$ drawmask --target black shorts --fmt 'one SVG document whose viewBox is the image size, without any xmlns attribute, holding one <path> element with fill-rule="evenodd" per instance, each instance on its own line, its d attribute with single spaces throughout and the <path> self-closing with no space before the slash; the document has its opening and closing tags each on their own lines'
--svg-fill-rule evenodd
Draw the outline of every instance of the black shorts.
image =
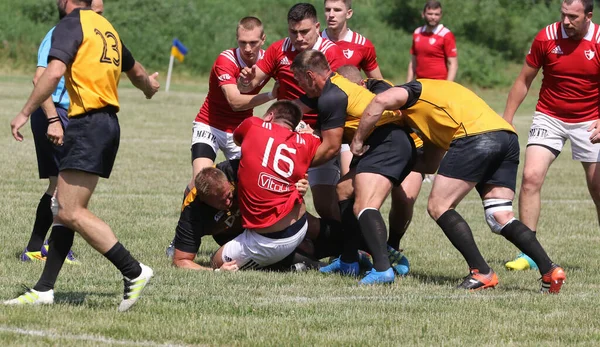
<svg viewBox="0 0 600 347">
<path fill-rule="evenodd" d="M 454 140 L 439 167 L 438 174 L 449 177 L 477 183 L 476 189 L 481 194 L 485 185 L 499 186 L 508 188 L 514 191 L 516 186 L 516 179 L 519 162 L 520 149 L 517 134 L 506 131 L 495 131 L 487 133 L 461 138 Z"/>
<path fill-rule="evenodd" d="M 351 167 L 356 166 L 356 173 L 375 173 L 387 177 L 395 186 L 399 185 L 410 172 L 414 164 L 416 157 L 416 150 L 414 142 L 406 130 L 398 125 L 390 124 L 386 124 L 375 129 L 365 142 L 369 147 L 368 151 L 361 157 L 354 156 Z"/>
<path fill-rule="evenodd" d="M 51 176 L 58 176 L 60 159 L 63 152 L 63 146 L 56 146 L 48 140 L 47 135 L 48 122 L 47 117 L 41 108 L 38 108 L 31 116 L 31 125 L 35 146 L 38 166 L 39 178 L 48 178 Z M 65 130 L 69 122 L 66 110 L 57 106 L 56 106 L 56 110 L 63 128 Z"/>
<path fill-rule="evenodd" d="M 70 118 L 69 125 L 65 132 L 64 143 L 64 151 L 60 163 L 59 170 L 77 170 L 95 174 L 104 178 L 108 178 L 112 170 L 119 146 L 120 138 L 120 129 L 117 116 L 114 110 L 100 110 L 86 114 Z"/>
</svg>

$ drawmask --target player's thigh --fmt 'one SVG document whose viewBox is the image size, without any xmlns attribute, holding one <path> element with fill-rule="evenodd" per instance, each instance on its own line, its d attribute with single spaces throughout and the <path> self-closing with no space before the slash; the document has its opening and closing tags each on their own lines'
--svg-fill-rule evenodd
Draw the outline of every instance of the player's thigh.
<svg viewBox="0 0 600 347">
<path fill-rule="evenodd" d="M 204 123 L 194 121 L 192 125 L 191 154 L 192 158 L 192 162 L 198 158 L 208 158 L 214 161 L 219 147 L 219 141 L 216 129 Z"/>
<path fill-rule="evenodd" d="M 348 144 L 342 144 L 340 151 L 340 173 L 342 177 L 348 173 L 350 169 L 350 165 L 352 161 L 353 155 Z"/>
<path fill-rule="evenodd" d="M 439 174 L 434 181 L 428 201 L 428 212 L 435 221 L 447 210 L 455 208 L 475 186 L 477 182 L 471 182 L 456 178 L 444 176 Z"/>
<path fill-rule="evenodd" d="M 594 121 L 586 121 L 588 122 L 571 123 L 569 124 L 565 123 L 564 125 L 566 128 L 568 137 L 571 142 L 572 152 L 572 159 L 585 163 L 593 163 L 600 162 L 600 145 L 594 144 L 590 141 L 590 132 L 587 130 Z"/>
<path fill-rule="evenodd" d="M 355 194 L 355 199 L 354 210 L 356 215 L 365 208 L 372 208 L 379 209 L 389 194 L 392 188 L 392 181 L 388 178 L 380 174 L 367 172 L 357 173 L 354 180 Z"/>
<path fill-rule="evenodd" d="M 77 170 L 65 170 L 60 172 L 57 184 L 57 193 L 56 198 L 59 205 L 59 210 L 65 210 L 71 212 L 81 208 L 87 208 L 90 198 L 94 191 L 99 179 L 99 175 Z"/>
<path fill-rule="evenodd" d="M 538 145 L 528 145 L 525 152 L 525 159 L 523 169 L 523 185 L 527 185 L 542 186 L 548 171 L 551 165 L 557 157 L 559 152 L 554 151 L 547 147 Z"/>
<path fill-rule="evenodd" d="M 585 172 L 587 185 L 591 196 L 596 204 L 600 204 L 600 166 L 596 163 L 590 163 L 582 162 L 583 167 Z"/>
<path fill-rule="evenodd" d="M 399 187 L 393 188 L 392 193 L 392 198 L 399 198 L 404 201 L 411 201 L 414 203 L 419 195 L 423 180 L 423 174 L 417 172 L 411 171 L 408 176 L 404 179 Z"/>
</svg>

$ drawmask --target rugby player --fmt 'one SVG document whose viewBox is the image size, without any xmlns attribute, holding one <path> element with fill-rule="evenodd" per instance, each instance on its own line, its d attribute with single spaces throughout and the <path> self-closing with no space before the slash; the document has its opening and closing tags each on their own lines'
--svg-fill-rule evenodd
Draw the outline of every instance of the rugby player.
<svg viewBox="0 0 600 347">
<path fill-rule="evenodd" d="M 471 290 L 490 288 L 498 285 L 498 278 L 480 253 L 467 223 L 455 209 L 459 202 L 475 187 L 482 200 L 486 220 L 492 232 L 503 236 L 538 263 L 542 279 L 541 292 L 558 293 L 566 278 L 563 268 L 553 263 L 530 229 L 514 217 L 512 208 L 519 158 L 519 145 L 517 135 L 511 125 L 498 115 L 478 96 L 466 88 L 451 81 L 423 79 L 414 81 L 378 94 L 364 112 L 351 144 L 353 155 L 368 155 L 366 140 L 370 130 L 389 110 L 400 110 L 405 121 L 412 128 L 420 132 L 421 137 L 435 145 L 440 153 L 447 151 L 440 164 L 437 177 L 433 184 L 428 203 L 428 212 L 437 223 L 457 250 L 461 252 L 469 267 L 469 274 L 458 287 Z"/>
<path fill-rule="evenodd" d="M 597 166 L 600 159 L 599 113 L 600 63 L 600 26 L 592 22 L 593 0 L 564 0 L 561 6 L 561 21 L 552 24 L 541 30 L 535 38 L 521 71 L 509 93 L 503 117 L 512 124 L 515 113 L 527 94 L 532 83 L 541 68 L 543 72 L 543 79 L 528 138 L 522 182 L 519 197 L 519 215 L 525 225 L 535 232 L 537 230 L 541 207 L 541 189 L 550 166 L 561 152 L 568 139 L 571 143 L 572 159 L 581 163 L 584 170 L 588 189 L 600 220 L 600 171 Z M 508 269 L 517 270 L 534 269 L 538 266 L 531 258 L 521 254 L 514 260 L 505 264 Z"/>
</svg>

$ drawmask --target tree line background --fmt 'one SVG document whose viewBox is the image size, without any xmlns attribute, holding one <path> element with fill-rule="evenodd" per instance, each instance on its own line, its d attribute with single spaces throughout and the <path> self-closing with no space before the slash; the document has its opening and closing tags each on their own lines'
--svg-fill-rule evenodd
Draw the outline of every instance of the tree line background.
<svg viewBox="0 0 600 347">
<path fill-rule="evenodd" d="M 190 77 L 207 76 L 216 57 L 222 50 L 236 46 L 235 33 L 237 21 L 244 16 L 253 15 L 263 20 L 267 36 L 266 49 L 270 43 L 287 36 L 287 11 L 298 0 L 105 0 L 105 16 L 110 20 L 136 58 L 151 70 L 165 71 L 168 64 L 171 42 L 174 37 L 178 38 L 190 49 L 184 63 L 176 67 L 176 72 Z M 442 23 L 456 35 L 459 58 L 458 81 L 483 87 L 509 86 L 514 79 L 534 37 L 545 26 L 560 19 L 560 0 L 442 0 L 444 15 Z M 415 28 L 423 24 L 420 14 L 426 0 L 353 0 L 355 14 L 349 23 L 350 28 L 369 38 L 376 47 L 380 66 L 385 77 L 397 82 L 402 82 L 406 73 L 412 34 Z M 44 35 L 58 20 L 55 0 L 5 0 L 0 3 L 0 61 L 5 68 L 32 72 L 35 66 L 37 48 Z M 322 0 L 307 0 L 317 8 L 322 27 L 326 27 Z"/>
</svg>

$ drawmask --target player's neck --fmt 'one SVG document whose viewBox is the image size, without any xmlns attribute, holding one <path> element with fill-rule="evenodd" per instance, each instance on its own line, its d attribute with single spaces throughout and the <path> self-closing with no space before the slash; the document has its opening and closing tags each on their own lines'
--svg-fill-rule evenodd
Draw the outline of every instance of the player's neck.
<svg viewBox="0 0 600 347">
<path fill-rule="evenodd" d="M 440 24 L 439 23 L 434 26 L 431 26 L 427 24 L 425 26 L 425 32 L 432 33 L 437 29 Z"/>
<path fill-rule="evenodd" d="M 349 30 L 346 24 L 345 24 L 340 28 L 336 30 L 335 30 L 331 28 L 326 28 L 326 32 L 327 36 L 331 41 L 336 42 L 340 40 L 342 38 L 347 34 Z"/>
</svg>

